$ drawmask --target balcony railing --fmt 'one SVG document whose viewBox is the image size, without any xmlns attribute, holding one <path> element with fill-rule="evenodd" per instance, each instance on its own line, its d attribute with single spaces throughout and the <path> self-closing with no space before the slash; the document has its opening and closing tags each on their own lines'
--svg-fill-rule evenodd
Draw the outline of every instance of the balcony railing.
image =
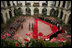
<svg viewBox="0 0 72 48">
<path fill-rule="evenodd" d="M 32 5 L 30 3 L 26 3 L 25 6 L 30 7 Z"/>
<path fill-rule="evenodd" d="M 39 3 L 34 3 L 33 6 L 35 7 L 39 7 Z"/>
<path fill-rule="evenodd" d="M 42 6 L 45 7 L 48 5 L 45 3 L 43 3 Z"/>
</svg>

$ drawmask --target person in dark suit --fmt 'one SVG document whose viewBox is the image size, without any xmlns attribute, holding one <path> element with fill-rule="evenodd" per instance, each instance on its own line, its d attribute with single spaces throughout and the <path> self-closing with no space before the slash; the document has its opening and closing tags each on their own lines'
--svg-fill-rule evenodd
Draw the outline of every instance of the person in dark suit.
<svg viewBox="0 0 72 48">
<path fill-rule="evenodd" d="M 21 24 L 21 29 L 23 29 L 23 24 Z"/>
<path fill-rule="evenodd" d="M 30 22 L 29 24 L 29 32 L 30 30 Z"/>
<path fill-rule="evenodd" d="M 32 24 L 32 31 L 33 29 L 33 22 Z"/>
</svg>

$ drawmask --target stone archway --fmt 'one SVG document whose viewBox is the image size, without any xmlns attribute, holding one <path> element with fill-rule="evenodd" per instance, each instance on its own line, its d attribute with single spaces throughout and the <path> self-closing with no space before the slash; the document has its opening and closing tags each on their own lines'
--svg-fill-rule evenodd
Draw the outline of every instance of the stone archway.
<svg viewBox="0 0 72 48">
<path fill-rule="evenodd" d="M 31 9 L 30 8 L 26 8 L 26 15 L 31 15 Z"/>
<path fill-rule="evenodd" d="M 21 16 L 22 14 L 22 10 L 19 6 L 18 11 L 18 12 Z"/>
<path fill-rule="evenodd" d="M 39 14 L 39 9 L 37 8 L 34 9 L 34 14 Z"/>
<path fill-rule="evenodd" d="M 62 19 L 63 15 L 63 11 L 61 9 L 60 19 Z"/>
<path fill-rule="evenodd" d="M 23 14 L 22 9 L 20 7 L 17 9 L 15 9 L 16 16 L 19 16 Z"/>
<path fill-rule="evenodd" d="M 50 16 L 55 16 L 55 9 L 53 7 L 50 11 Z"/>
<path fill-rule="evenodd" d="M 47 15 L 47 10 L 48 9 L 44 8 L 42 10 L 42 15 Z"/>
</svg>

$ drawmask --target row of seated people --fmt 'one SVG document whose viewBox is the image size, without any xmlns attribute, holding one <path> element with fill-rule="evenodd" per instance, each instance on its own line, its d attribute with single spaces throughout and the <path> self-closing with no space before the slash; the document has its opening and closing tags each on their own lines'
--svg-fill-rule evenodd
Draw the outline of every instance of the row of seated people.
<svg viewBox="0 0 72 48">
<path fill-rule="evenodd" d="M 59 30 L 60 28 L 60 24 L 55 21 L 54 21 L 50 19 L 46 19 L 48 18 L 44 19 L 44 17 L 37 17 L 40 19 L 47 22 L 57 26 Z"/>
<path fill-rule="evenodd" d="M 23 18 L 19 18 L 12 23 L 11 24 L 9 27 L 10 27 L 10 32 L 11 36 L 13 36 L 19 28 L 21 25 L 24 20 L 25 22 L 25 19 Z"/>
<path fill-rule="evenodd" d="M 56 32 L 50 36 L 50 40 L 54 37 L 58 37 L 56 36 L 60 33 L 62 33 L 62 30 Z"/>
<path fill-rule="evenodd" d="M 39 19 L 40 19 L 47 22 L 53 24 L 51 25 L 56 25 L 58 27 L 58 31 L 54 33 L 54 34 L 50 36 L 50 39 L 54 38 L 52 37 L 57 37 L 58 34 L 63 32 L 62 31 L 60 24 L 55 21 L 51 20 L 46 18 L 45 20 L 44 17 L 39 17 Z"/>
</svg>

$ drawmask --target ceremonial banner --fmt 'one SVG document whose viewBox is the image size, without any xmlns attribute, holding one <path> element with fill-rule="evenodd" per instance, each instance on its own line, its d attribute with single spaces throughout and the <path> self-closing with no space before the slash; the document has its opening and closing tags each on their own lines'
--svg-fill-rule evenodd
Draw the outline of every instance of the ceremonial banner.
<svg viewBox="0 0 72 48">
<path fill-rule="evenodd" d="M 38 25 L 36 17 L 34 20 L 35 22 L 33 25 L 33 38 L 36 39 L 38 38 Z"/>
</svg>

